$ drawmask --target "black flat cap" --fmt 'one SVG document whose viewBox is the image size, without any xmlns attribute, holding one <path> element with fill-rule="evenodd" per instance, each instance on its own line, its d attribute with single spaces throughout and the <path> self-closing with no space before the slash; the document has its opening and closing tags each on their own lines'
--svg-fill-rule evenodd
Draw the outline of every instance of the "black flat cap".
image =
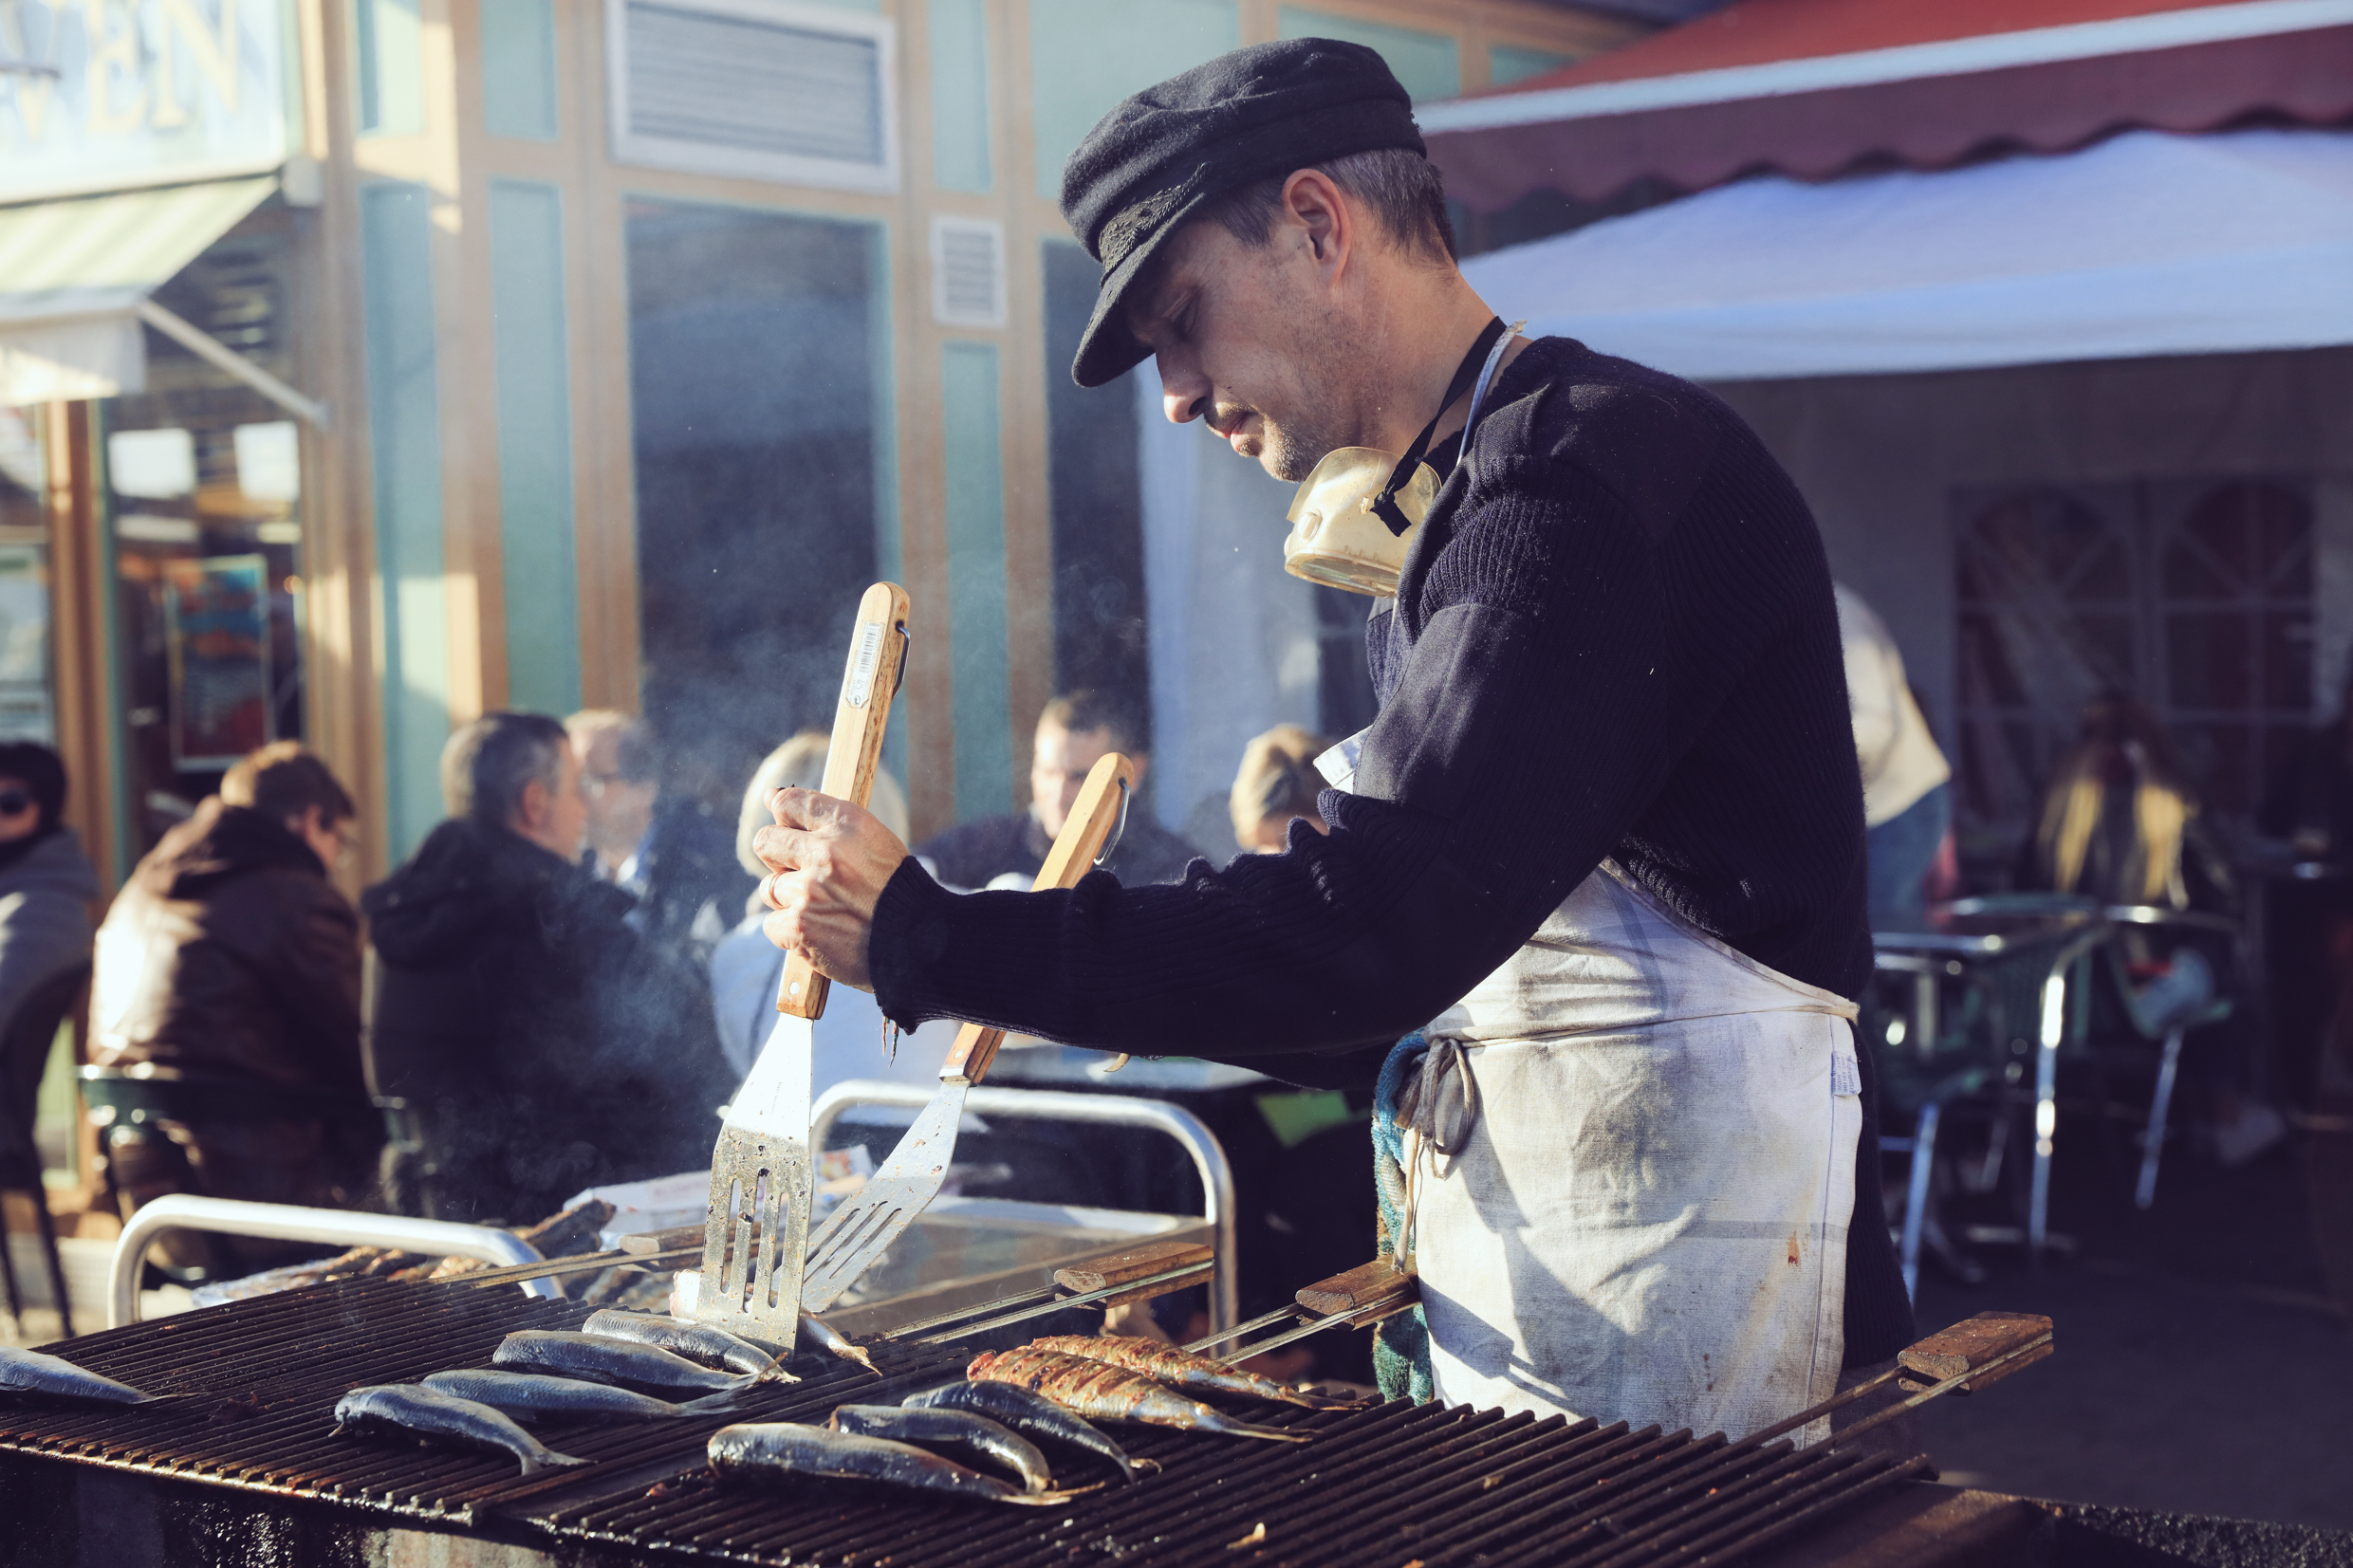
<svg viewBox="0 0 2353 1568">
<path fill-rule="evenodd" d="M 1158 246 L 1208 200 L 1225 191 L 1355 153 L 1396 148 L 1427 151 L 1412 117 L 1410 97 L 1376 50 L 1352 43 L 1308 37 L 1253 46 L 1230 52 L 1123 101 L 1099 122 L 1065 162 L 1059 205 L 1072 231 L 1104 269 L 1097 303 L 1071 370 L 1079 386 L 1101 386 L 1150 356 L 1129 330 L 1121 307 L 1122 295 Z"/>
</svg>

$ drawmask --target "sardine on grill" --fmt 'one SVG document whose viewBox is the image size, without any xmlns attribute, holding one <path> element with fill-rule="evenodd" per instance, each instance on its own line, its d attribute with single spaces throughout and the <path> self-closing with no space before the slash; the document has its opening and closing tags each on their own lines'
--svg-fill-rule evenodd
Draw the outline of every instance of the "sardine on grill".
<svg viewBox="0 0 2353 1568">
<path fill-rule="evenodd" d="M 690 1391 L 708 1393 L 740 1392 L 756 1381 L 756 1374 L 731 1374 L 712 1370 L 659 1347 L 600 1334 L 523 1329 L 510 1334 L 492 1355 L 494 1367 L 653 1389 Z"/>
<path fill-rule="evenodd" d="M 705 1451 L 712 1469 L 722 1478 L 769 1480 L 803 1477 L 868 1482 L 991 1503 L 1056 1506 L 1067 1502 L 1073 1494 L 1054 1491 L 1031 1492 L 976 1472 L 905 1443 L 850 1434 L 799 1423 L 752 1423 L 729 1426 L 712 1434 Z"/>
<path fill-rule="evenodd" d="M 1028 1492 L 1046 1491 L 1052 1480 L 1046 1458 L 1034 1445 L 993 1419 L 972 1412 L 945 1408 L 845 1405 L 836 1408 L 827 1423 L 833 1430 L 854 1435 L 877 1437 L 930 1448 L 951 1446 L 965 1448 L 1018 1474 Z"/>
<path fill-rule="evenodd" d="M 83 1403 L 126 1405 L 141 1404 L 158 1397 L 88 1371 L 60 1357 L 34 1351 L 0 1346 L 0 1395 L 27 1395 Z"/>
<path fill-rule="evenodd" d="M 1324 1408 L 1324 1403 L 1288 1389 L 1264 1376 L 1139 1336 L 1071 1336 L 1043 1337 L 1023 1348 L 1075 1356 L 1121 1367 L 1176 1388 L 1248 1396 L 1293 1404 L 1311 1409 Z"/>
<path fill-rule="evenodd" d="M 560 1454 L 547 1448 L 504 1413 L 490 1406 L 415 1384 L 365 1386 L 346 1393 L 335 1407 L 336 1433 L 350 1430 L 365 1435 L 401 1435 L 424 1442 L 511 1455 L 519 1462 L 522 1476 L 550 1467 L 585 1465 L 591 1461 Z"/>
<path fill-rule="evenodd" d="M 967 1374 L 972 1380 L 1005 1382 L 1041 1393 L 1078 1414 L 1093 1419 L 1110 1419 L 1274 1441 L 1301 1443 L 1310 1441 L 1313 1434 L 1244 1422 L 1177 1393 L 1146 1377 L 1121 1368 L 1079 1356 L 1025 1349 L 982 1354 L 968 1366 Z"/>
<path fill-rule="evenodd" d="M 781 1356 L 723 1329 L 685 1321 L 660 1314 L 639 1313 L 608 1308 L 593 1313 L 583 1325 L 583 1332 L 651 1345 L 705 1365 L 751 1375 L 765 1381 L 794 1383 L 800 1379 L 784 1369 Z"/>
<path fill-rule="evenodd" d="M 722 1413 L 732 1408 L 737 1395 L 732 1393 L 716 1393 L 676 1404 L 605 1383 L 492 1368 L 435 1372 L 421 1380 L 424 1388 L 491 1407 L 519 1421 L 573 1416 L 593 1416 L 616 1419 L 658 1419 Z"/>
<path fill-rule="evenodd" d="M 840 1358 L 851 1361 L 878 1376 L 883 1375 L 874 1364 L 867 1351 L 824 1322 L 812 1314 L 803 1311 L 798 1319 L 800 1330 L 808 1335 L 818 1347 Z"/>
<path fill-rule="evenodd" d="M 902 1408 L 958 1410 L 983 1415 L 1030 1438 L 1066 1445 L 1102 1457 L 1116 1467 L 1124 1480 L 1133 1481 L 1140 1473 L 1160 1468 L 1157 1460 L 1128 1456 L 1120 1445 L 1078 1415 L 1041 1394 L 1008 1382 L 958 1382 L 908 1395 L 902 1402 Z"/>
</svg>

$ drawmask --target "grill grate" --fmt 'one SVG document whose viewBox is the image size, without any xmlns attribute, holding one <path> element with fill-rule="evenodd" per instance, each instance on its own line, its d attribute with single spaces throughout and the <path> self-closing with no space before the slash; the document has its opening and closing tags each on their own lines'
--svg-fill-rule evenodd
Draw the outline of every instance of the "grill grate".
<svg viewBox="0 0 2353 1568">
<path fill-rule="evenodd" d="M 1251 1404 L 1249 1419 L 1318 1431 L 1317 1441 L 1296 1447 L 1131 1426 L 1118 1431 L 1130 1452 L 1160 1461 L 1163 1470 L 1047 1510 L 933 1502 L 834 1482 L 773 1489 L 721 1486 L 701 1464 L 705 1437 L 732 1419 L 823 1419 L 838 1402 L 888 1402 L 954 1374 L 963 1352 L 886 1341 L 871 1345 L 884 1380 L 820 1356 L 795 1360 L 807 1382 L 757 1388 L 728 1415 L 638 1424 L 550 1423 L 537 1430 L 550 1447 L 598 1463 L 522 1479 L 508 1459 L 331 1435 L 333 1404 L 347 1388 L 487 1362 L 501 1337 L 518 1327 L 577 1327 L 591 1308 L 504 1290 L 361 1279 L 92 1335 L 61 1348 L 78 1364 L 176 1399 L 163 1405 L 93 1412 L 0 1407 L 0 1448 L 330 1503 L 376 1513 L 529 1533 L 732 1562 L 1008 1568 L 1053 1559 L 1163 1563 L 1576 1564 L 1583 1568 L 1726 1562 L 1904 1478 L 1933 1473 L 1927 1463 L 1773 1444 L 1747 1447 L 1649 1428 L 1399 1403 L 1348 1411 Z"/>
</svg>

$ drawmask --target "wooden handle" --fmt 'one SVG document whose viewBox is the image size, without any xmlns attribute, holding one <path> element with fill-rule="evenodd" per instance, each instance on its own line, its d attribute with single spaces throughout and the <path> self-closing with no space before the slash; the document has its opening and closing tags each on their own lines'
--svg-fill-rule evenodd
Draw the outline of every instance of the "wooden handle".
<svg viewBox="0 0 2353 1568">
<path fill-rule="evenodd" d="M 1899 1365 L 1932 1384 L 1958 1376 L 2011 1352 L 2041 1343 L 2037 1349 L 1981 1377 L 1973 1377 L 1952 1392 L 1970 1394 L 2051 1354 L 2053 1323 L 2048 1317 L 1994 1311 L 1978 1314 L 1918 1342 L 1899 1355 Z"/>
<path fill-rule="evenodd" d="M 1214 1248 L 1200 1244 L 1160 1243 L 1055 1271 L 1054 1280 L 1059 1286 L 1075 1294 L 1084 1294 L 1183 1267 L 1208 1267 L 1214 1264 Z M 1190 1282 L 1182 1277 L 1125 1292 L 1094 1304 L 1108 1308 L 1186 1288 Z"/>
<path fill-rule="evenodd" d="M 906 624 L 911 601 L 905 590 L 896 583 L 878 582 L 861 600 L 837 707 L 821 792 L 863 807 L 868 803 L 907 645 Z M 822 1016 L 830 984 L 801 953 L 787 954 L 777 999 L 778 1011 L 812 1021 Z"/>
<path fill-rule="evenodd" d="M 669 1228 L 653 1232 L 626 1234 L 618 1239 L 618 1250 L 633 1256 L 648 1256 L 700 1245 L 707 1238 L 708 1225 L 695 1225 Z"/>
<path fill-rule="evenodd" d="M 1418 1299 L 1416 1276 L 1399 1270 L 1392 1260 L 1384 1257 L 1300 1289 L 1293 1298 L 1300 1306 L 1321 1317 L 1343 1316 L 1353 1319 L 1364 1314 L 1385 1317 Z"/>
<path fill-rule="evenodd" d="M 1034 881 L 1033 891 L 1070 888 L 1090 870 L 1111 833 L 1122 821 L 1133 786 L 1135 766 L 1121 753 L 1107 752 L 1095 763 Z M 983 1077 L 1004 1041 L 1004 1031 L 968 1023 L 961 1028 L 939 1074 L 943 1080 L 976 1082 Z"/>
</svg>

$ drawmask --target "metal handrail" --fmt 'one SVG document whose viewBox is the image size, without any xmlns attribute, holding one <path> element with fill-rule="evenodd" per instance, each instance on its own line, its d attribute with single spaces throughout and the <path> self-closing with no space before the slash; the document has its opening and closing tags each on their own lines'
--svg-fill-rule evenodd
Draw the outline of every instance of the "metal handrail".
<svg viewBox="0 0 2353 1568">
<path fill-rule="evenodd" d="M 500 1265 L 542 1261 L 538 1250 L 507 1230 L 467 1224 L 185 1194 L 168 1194 L 139 1208 L 122 1230 L 110 1264 L 108 1327 L 138 1322 L 140 1271 L 148 1246 L 165 1231 L 185 1230 L 351 1246 L 369 1245 L 430 1256 L 472 1258 Z M 560 1297 L 561 1289 L 548 1279 L 522 1282 L 525 1292 L 546 1298 Z"/>
<path fill-rule="evenodd" d="M 1235 1200 L 1232 1168 L 1214 1134 L 1193 1113 L 1169 1102 L 1124 1096 L 977 1086 L 969 1091 L 965 1108 L 970 1114 L 1147 1128 L 1160 1132 L 1183 1145 L 1195 1165 L 1203 1188 L 1203 1215 L 1214 1227 L 1216 1263 L 1211 1298 L 1212 1328 L 1224 1329 L 1239 1318 Z M 931 1100 L 936 1089 L 924 1085 L 853 1079 L 835 1084 L 819 1097 L 810 1118 L 809 1148 L 821 1151 L 834 1123 L 853 1104 L 878 1104 L 920 1109 Z"/>
</svg>

